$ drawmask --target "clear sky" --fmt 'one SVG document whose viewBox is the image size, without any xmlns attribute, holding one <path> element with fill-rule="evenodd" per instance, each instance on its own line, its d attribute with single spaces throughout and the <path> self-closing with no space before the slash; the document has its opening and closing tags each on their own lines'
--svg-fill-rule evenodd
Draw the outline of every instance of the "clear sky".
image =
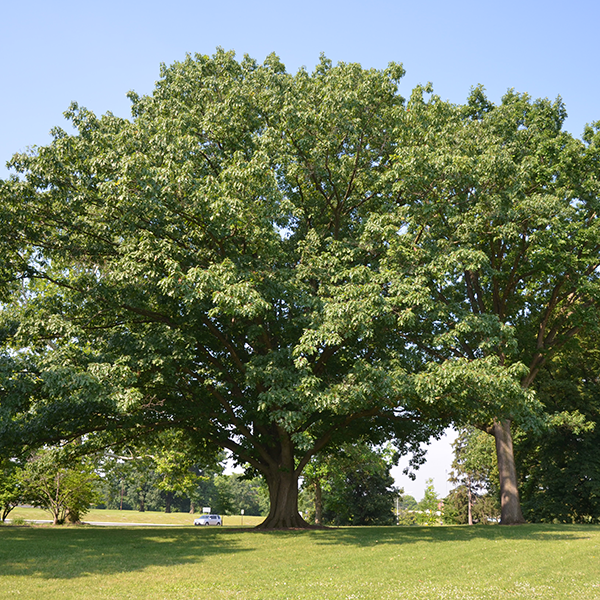
<svg viewBox="0 0 600 600">
<path fill-rule="evenodd" d="M 261 62 L 270 52 L 276 52 L 292 73 L 302 66 L 311 70 L 322 51 L 335 62 L 359 62 L 365 67 L 383 68 L 391 61 L 402 62 L 408 72 L 400 88 L 406 97 L 415 84 L 433 82 L 435 93 L 454 102 L 463 102 L 472 86 L 482 83 L 495 103 L 509 87 L 536 97 L 564 98 L 569 116 L 566 128 L 579 137 L 585 124 L 600 119 L 600 37 L 596 31 L 600 17 L 600 3 L 595 0 L 508 0 L 493 2 L 466 0 L 374 0 L 370 2 L 314 0 L 195 1 L 111 0 L 78 2 L 63 0 L 22 0 L 3 3 L 0 19 L 0 55 L 2 59 L 0 86 L 0 178 L 8 175 L 4 164 L 14 152 L 50 142 L 48 131 L 55 125 L 66 126 L 61 114 L 73 100 L 99 114 L 109 111 L 124 117 L 129 116 L 128 89 L 142 94 L 151 92 L 161 64 L 183 59 L 186 53 L 212 54 L 217 46 L 235 50 L 240 58 L 246 53 Z M 428 472 L 414 484 L 402 476 L 398 481 L 410 494 L 420 497 L 426 477 L 434 477 L 437 491 L 444 496 L 451 457 L 448 442 L 436 445 Z"/>
</svg>

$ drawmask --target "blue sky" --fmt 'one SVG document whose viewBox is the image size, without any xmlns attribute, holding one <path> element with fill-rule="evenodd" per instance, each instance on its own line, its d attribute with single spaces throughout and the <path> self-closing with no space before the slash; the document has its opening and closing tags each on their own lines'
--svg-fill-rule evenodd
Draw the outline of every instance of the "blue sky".
<svg viewBox="0 0 600 600">
<path fill-rule="evenodd" d="M 130 0 L 93 2 L 23 0 L 4 4 L 0 21 L 0 55 L 3 59 L 0 104 L 0 178 L 7 174 L 4 164 L 13 153 L 34 144 L 47 144 L 49 129 L 62 122 L 62 113 L 73 100 L 97 113 L 112 112 L 121 116 L 129 116 L 128 89 L 149 94 L 159 73 L 159 64 L 182 59 L 186 52 L 212 54 L 217 46 L 235 50 L 240 58 L 245 52 L 260 61 L 274 50 L 292 72 L 304 65 L 311 70 L 322 51 L 334 61 L 359 62 L 365 67 L 383 68 L 391 61 L 402 62 L 408 72 L 401 87 L 406 96 L 416 84 L 431 81 L 437 94 L 456 103 L 465 99 L 472 85 L 483 84 L 494 102 L 510 87 L 537 97 L 564 97 L 569 115 L 567 129 L 580 136 L 585 122 L 600 119 L 600 51 L 600 38 L 595 30 L 600 16 L 600 4 L 591 0 L 476 2 L 472 0 L 442 1 L 374 0 L 367 2 L 314 0 L 279 2 L 260 0 L 251 3 L 234 0 L 215 2 L 180 0 L 164 2 Z"/>
<path fill-rule="evenodd" d="M 184 59 L 186 52 L 212 54 L 217 46 L 235 50 L 240 58 L 247 53 L 261 62 L 269 52 L 276 52 L 292 73 L 302 66 L 311 70 L 323 51 L 332 61 L 359 62 L 365 67 L 384 68 L 390 61 L 403 62 L 407 74 L 400 87 L 406 97 L 417 83 L 433 82 L 435 92 L 445 99 L 462 103 L 473 85 L 483 84 L 495 103 L 509 87 L 539 97 L 563 97 L 569 114 L 566 128 L 579 137 L 586 122 L 600 120 L 600 37 L 597 33 L 600 3 L 589 0 L 476 2 L 472 0 L 442 1 L 373 0 L 369 2 L 313 0 L 285 2 L 224 0 L 218 2 L 175 0 L 164 2 L 130 0 L 93 2 L 23 0 L 4 4 L 0 20 L 0 54 L 3 63 L 0 90 L 0 178 L 8 175 L 4 164 L 14 152 L 49 142 L 49 130 L 56 125 L 66 126 L 61 114 L 73 100 L 99 114 L 109 111 L 124 117 L 129 115 L 128 90 L 149 94 L 159 73 L 159 64 Z M 405 478 L 398 479 L 408 492 L 420 498 L 426 477 L 434 477 L 439 492 L 444 495 L 449 448 L 446 442 L 414 484 Z"/>
</svg>

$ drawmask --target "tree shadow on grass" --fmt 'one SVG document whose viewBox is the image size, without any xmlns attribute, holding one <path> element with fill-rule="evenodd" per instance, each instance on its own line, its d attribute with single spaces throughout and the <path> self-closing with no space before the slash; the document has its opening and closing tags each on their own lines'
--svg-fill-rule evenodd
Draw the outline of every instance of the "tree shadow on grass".
<svg viewBox="0 0 600 600">
<path fill-rule="evenodd" d="M 73 579 L 94 575 L 110 575 L 144 570 L 149 567 L 197 565 L 201 568 L 204 560 L 216 555 L 225 557 L 240 553 L 247 553 L 264 546 L 265 539 L 275 547 L 278 538 L 308 542 L 307 547 L 314 545 L 319 553 L 327 547 L 392 545 L 405 546 L 420 543 L 445 544 L 475 540 L 504 541 L 523 540 L 540 542 L 561 540 L 570 541 L 600 537 L 600 527 L 591 525 L 526 525 L 515 527 L 487 526 L 411 527 L 352 527 L 324 530 L 273 531 L 210 529 L 70 527 L 66 528 L 0 527 L 0 576 L 22 576 L 53 579 Z M 252 542 L 254 535 L 261 538 L 256 544 Z"/>
<path fill-rule="evenodd" d="M 547 541 L 589 539 L 593 535 L 600 537 L 600 527 L 593 525 L 568 525 L 528 524 L 517 526 L 482 525 L 470 526 L 416 527 L 350 527 L 331 530 L 330 536 L 324 531 L 315 542 L 319 544 L 370 546 L 381 544 L 392 544 L 403 545 L 424 542 L 436 543 L 465 542 L 472 540 L 506 541 L 515 540 Z"/>
<path fill-rule="evenodd" d="M 90 575 L 119 573 L 142 570 L 151 566 L 173 566 L 189 564 L 201 564 L 204 558 L 217 554 L 231 554 L 250 551 L 247 547 L 242 547 L 240 537 L 222 534 L 228 531 L 143 528 L 60 528 L 2 527 L 0 531 L 0 576 L 28 576 L 57 579 L 71 579 Z"/>
</svg>

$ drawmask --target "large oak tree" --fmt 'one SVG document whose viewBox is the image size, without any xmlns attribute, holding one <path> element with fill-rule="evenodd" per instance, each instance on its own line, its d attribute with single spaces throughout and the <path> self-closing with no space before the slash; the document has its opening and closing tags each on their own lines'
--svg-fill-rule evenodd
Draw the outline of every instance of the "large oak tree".
<svg viewBox="0 0 600 600">
<path fill-rule="evenodd" d="M 4 310 L 5 335 L 13 349 L 6 352 L 3 391 L 3 443 L 63 440 L 86 434 L 89 444 L 125 442 L 157 429 L 184 429 L 192 443 L 230 450 L 238 461 L 264 476 L 270 489 L 271 511 L 263 527 L 305 526 L 297 510 L 298 476 L 311 457 L 328 444 L 364 435 L 376 442 L 393 437 L 403 447 L 425 440 L 444 424 L 439 414 L 429 421 L 407 386 L 402 347 L 394 333 L 394 317 L 386 306 L 377 260 L 362 239 L 366 221 L 389 203 L 388 165 L 394 150 L 394 121 L 404 102 L 396 90 L 403 69 L 392 64 L 386 71 L 364 70 L 358 65 L 333 66 L 324 58 L 311 76 L 303 70 L 291 77 L 273 55 L 263 65 L 220 51 L 213 57 L 197 56 L 163 69 L 153 95 L 142 98 L 131 93 L 133 118 L 100 117 L 73 105 L 67 114 L 77 132 L 73 136 L 56 128 L 52 144 L 12 159 L 18 176 L 3 184 L 4 271 L 14 273 L 12 308 Z"/>
<path fill-rule="evenodd" d="M 132 442 L 155 431 L 178 429 L 200 450 L 228 449 L 239 462 L 266 478 L 272 507 L 263 527 L 306 526 L 297 511 L 298 477 L 311 457 L 326 447 L 360 438 L 375 443 L 392 439 L 402 452 L 415 449 L 451 421 L 504 419 L 531 411 L 532 395 L 519 385 L 520 363 L 506 364 L 486 351 L 486 339 L 474 341 L 471 356 L 424 352 L 413 319 L 431 303 L 430 287 L 415 267 L 424 247 L 429 265 L 456 249 L 451 240 L 435 249 L 436 233 L 417 233 L 430 227 L 428 214 L 406 192 L 412 176 L 432 162 L 427 152 L 415 158 L 401 154 L 415 126 L 397 89 L 403 68 L 392 63 L 387 70 L 365 70 L 354 64 L 331 65 L 324 57 L 313 73 L 288 74 L 274 55 L 261 64 L 219 50 L 214 57 L 196 56 L 164 68 L 152 96 L 132 95 L 132 119 L 98 116 L 74 105 L 67 113 L 76 133 L 55 129 L 53 143 L 12 159 L 15 176 L 1 184 L 3 300 L 3 340 L 0 439 L 7 446 L 83 438 L 84 446 Z M 446 202 L 437 183 L 419 191 L 430 203 Z M 407 202 L 415 208 L 406 218 L 397 216 Z"/>
</svg>

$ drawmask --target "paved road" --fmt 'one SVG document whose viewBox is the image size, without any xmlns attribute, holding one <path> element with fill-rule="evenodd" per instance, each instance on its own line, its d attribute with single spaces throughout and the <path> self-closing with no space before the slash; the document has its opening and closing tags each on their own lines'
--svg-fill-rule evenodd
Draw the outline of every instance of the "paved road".
<svg viewBox="0 0 600 600">
<path fill-rule="evenodd" d="M 184 527 L 189 525 L 175 524 L 171 524 L 139 523 L 112 522 L 111 522 L 83 522 L 83 524 L 86 524 L 98 526 L 129 526 L 152 527 Z M 190 525 L 194 525 L 191 522 Z"/>
</svg>

